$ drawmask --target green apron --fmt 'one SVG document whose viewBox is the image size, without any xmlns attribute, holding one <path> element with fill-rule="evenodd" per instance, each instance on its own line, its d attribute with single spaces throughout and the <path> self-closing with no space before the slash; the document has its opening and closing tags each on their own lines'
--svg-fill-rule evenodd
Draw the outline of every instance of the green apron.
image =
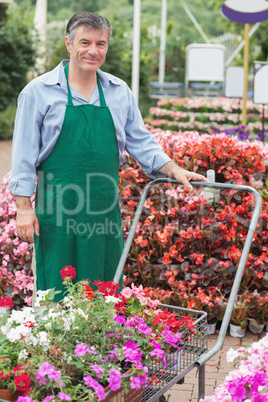
<svg viewBox="0 0 268 402">
<path fill-rule="evenodd" d="M 37 290 L 46 290 L 52 288 L 59 290 L 65 290 L 63 286 L 60 271 L 67 265 L 72 265 L 77 271 L 75 282 L 87 278 L 92 284 L 95 280 L 108 281 L 113 280 L 116 269 L 123 249 L 123 238 L 122 225 L 118 193 L 119 171 L 119 152 L 114 123 L 109 109 L 106 104 L 99 78 L 97 77 L 100 100 L 100 106 L 95 106 L 90 104 L 74 106 L 68 82 L 68 65 L 64 68 L 68 87 L 68 102 L 62 127 L 59 137 L 51 153 L 38 167 L 38 181 L 35 206 L 40 228 L 40 235 L 35 237 L 36 263 L 37 278 L 36 283 Z M 63 299 L 63 292 L 55 297 L 54 302 Z M 122 289 L 122 277 L 119 284 Z"/>
</svg>

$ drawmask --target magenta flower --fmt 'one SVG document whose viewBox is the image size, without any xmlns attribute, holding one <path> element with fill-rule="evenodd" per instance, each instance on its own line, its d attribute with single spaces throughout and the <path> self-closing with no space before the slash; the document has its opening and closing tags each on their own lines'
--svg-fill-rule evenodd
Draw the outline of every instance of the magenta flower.
<svg viewBox="0 0 268 402">
<path fill-rule="evenodd" d="M 104 373 L 105 371 L 105 369 L 100 367 L 100 366 L 96 364 L 93 364 L 89 366 L 91 369 L 92 370 L 96 373 L 97 377 L 101 379 L 102 378 L 104 377 L 102 375 L 101 372 Z"/>
<path fill-rule="evenodd" d="M 70 396 L 62 392 L 59 392 L 58 399 L 62 400 L 71 401 L 72 399 Z"/>
<path fill-rule="evenodd" d="M 49 402 L 49 401 L 54 399 L 56 397 L 53 395 L 49 395 L 51 396 L 46 396 L 46 398 L 42 401 L 45 402 Z"/>
<path fill-rule="evenodd" d="M 153 331 L 152 330 L 146 323 L 143 323 L 138 326 L 138 331 L 146 335 L 146 336 L 151 335 L 149 334 Z"/>
<path fill-rule="evenodd" d="M 161 345 L 156 343 L 157 342 L 151 342 L 152 345 L 155 346 L 155 349 L 152 351 L 148 353 L 152 356 L 157 356 L 161 358 L 162 358 L 163 363 L 164 367 L 166 367 L 166 363 L 165 354 L 163 350 L 162 351 L 162 347 Z"/>
<path fill-rule="evenodd" d="M 236 402 L 242 402 L 247 398 L 248 394 L 243 383 L 240 378 L 240 381 L 236 380 L 230 381 L 229 383 L 228 390 L 231 395 Z"/>
<path fill-rule="evenodd" d="M 17 402 L 35 402 L 31 397 L 23 396 L 19 396 L 17 400 Z"/>
<path fill-rule="evenodd" d="M 114 320 L 119 323 L 124 324 L 126 323 L 126 318 L 124 316 L 116 315 L 115 313 L 114 318 Z"/>
<path fill-rule="evenodd" d="M 96 393 L 96 394 L 100 401 L 105 399 L 105 393 L 104 388 L 99 382 L 94 379 L 89 375 L 88 375 L 84 377 L 83 376 L 83 381 L 84 379 L 86 385 L 90 388 L 93 388 Z"/>
<path fill-rule="evenodd" d="M 86 353 L 90 353 L 90 350 L 88 346 L 84 344 L 77 344 L 75 348 L 75 351 L 74 352 L 76 356 L 85 356 Z"/>
<path fill-rule="evenodd" d="M 180 348 L 177 344 L 182 338 L 181 334 L 179 332 L 175 334 L 173 332 L 169 331 L 169 327 L 167 326 L 163 331 L 164 338 L 164 342 L 165 342 L 172 345 L 174 347 L 179 349 Z"/>
<path fill-rule="evenodd" d="M 139 350 L 142 350 L 131 340 L 129 340 L 124 344 L 123 349 L 123 354 L 126 358 L 126 362 L 137 362 L 141 361 L 142 357 L 142 352 L 139 352 Z"/>
<path fill-rule="evenodd" d="M 108 381 L 110 388 L 114 391 L 120 389 L 121 385 L 121 374 L 120 370 L 117 370 L 113 368 L 113 369 L 110 370 L 109 375 Z"/>
<path fill-rule="evenodd" d="M 107 355 L 109 359 L 109 360 L 113 360 L 114 359 L 118 360 L 119 356 L 119 353 L 115 350 L 119 348 L 118 347 L 117 345 L 113 345 L 112 349 L 111 351 L 107 353 Z"/>
<path fill-rule="evenodd" d="M 46 361 L 45 360 L 40 366 L 37 371 L 36 378 L 37 380 L 41 380 L 42 381 L 46 375 L 49 379 L 54 379 L 55 383 L 56 382 L 61 378 L 61 373 L 58 371 L 57 371 L 55 367 L 51 365 Z"/>
<path fill-rule="evenodd" d="M 131 389 L 140 389 L 142 384 L 141 383 L 139 376 L 133 377 L 132 375 L 130 378 L 130 383 Z"/>
</svg>

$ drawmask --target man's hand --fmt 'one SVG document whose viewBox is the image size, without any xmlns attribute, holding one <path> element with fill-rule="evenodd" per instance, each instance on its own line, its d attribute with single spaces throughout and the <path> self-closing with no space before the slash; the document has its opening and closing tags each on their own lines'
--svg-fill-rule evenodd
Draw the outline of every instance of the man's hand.
<svg viewBox="0 0 268 402">
<path fill-rule="evenodd" d="M 204 176 L 184 169 L 175 164 L 172 160 L 161 167 L 158 171 L 166 175 L 167 177 L 176 179 L 178 181 L 183 184 L 186 189 L 188 189 L 190 197 L 191 196 L 198 195 L 203 191 L 203 187 L 194 187 L 190 184 L 190 180 L 208 182 L 208 179 Z"/>
<path fill-rule="evenodd" d="M 31 203 L 29 197 L 24 197 L 16 196 L 17 211 L 16 226 L 16 231 L 18 236 L 24 241 L 30 242 L 34 242 L 33 232 L 39 237 L 39 227 L 38 220 L 36 216 L 35 212 L 32 208 Z"/>
</svg>

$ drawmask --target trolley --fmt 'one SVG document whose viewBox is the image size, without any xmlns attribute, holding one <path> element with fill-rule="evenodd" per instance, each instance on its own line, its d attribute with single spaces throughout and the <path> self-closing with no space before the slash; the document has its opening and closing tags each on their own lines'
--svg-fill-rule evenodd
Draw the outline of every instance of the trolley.
<svg viewBox="0 0 268 402">
<path fill-rule="evenodd" d="M 198 368 L 198 376 L 199 380 L 198 387 L 198 400 L 205 398 L 205 363 L 219 351 L 223 344 L 238 291 L 250 248 L 253 237 L 261 210 L 262 201 L 260 195 L 255 189 L 248 186 L 228 184 L 194 181 L 190 183 L 196 187 L 212 188 L 220 190 L 246 191 L 254 195 L 256 201 L 247 235 L 228 302 L 222 322 L 217 341 L 215 345 L 212 349 L 208 349 L 207 342 L 207 313 L 202 311 L 186 309 L 179 307 L 161 304 L 160 308 L 167 308 L 175 312 L 179 317 L 190 316 L 194 321 L 196 328 L 196 334 L 187 334 L 187 329 L 183 334 L 184 341 L 182 342 L 181 349 L 174 353 L 166 356 L 167 362 L 167 366 L 163 367 L 161 363 L 153 362 L 149 367 L 148 373 L 150 386 L 139 390 L 132 390 L 126 394 L 124 392 L 117 394 L 113 392 L 106 394 L 105 402 L 163 402 L 166 400 L 164 395 L 175 383 L 183 383 L 184 377 L 188 373 L 194 368 Z M 149 190 L 154 186 L 161 183 L 168 183 L 182 185 L 174 179 L 160 178 L 151 181 L 145 187 L 143 191 L 133 219 L 129 233 L 113 280 L 118 283 L 122 273 L 135 233 Z"/>
</svg>

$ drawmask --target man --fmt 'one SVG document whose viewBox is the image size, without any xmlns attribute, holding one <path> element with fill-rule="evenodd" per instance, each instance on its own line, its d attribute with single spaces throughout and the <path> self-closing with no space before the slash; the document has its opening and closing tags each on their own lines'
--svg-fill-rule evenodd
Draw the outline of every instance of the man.
<svg viewBox="0 0 268 402">
<path fill-rule="evenodd" d="M 16 229 L 18 235 L 22 240 L 35 243 L 37 275 L 37 289 L 44 290 L 54 287 L 62 291 L 60 271 L 65 265 L 73 265 L 77 270 L 77 281 L 86 278 L 92 281 L 99 279 L 105 281 L 112 280 L 123 248 L 123 237 L 117 187 L 119 166 L 123 161 L 123 150 L 125 149 L 138 160 L 145 173 L 153 178 L 164 175 L 177 179 L 192 193 L 200 191 L 192 188 L 189 180 L 207 181 L 205 177 L 185 170 L 176 165 L 163 151 L 150 133 L 146 131 L 139 111 L 132 93 L 123 81 L 100 70 L 106 56 L 111 30 L 108 20 L 97 14 L 85 12 L 73 16 L 67 24 L 65 43 L 71 59 L 63 61 L 52 71 L 31 81 L 20 94 L 15 124 L 12 157 L 12 172 L 10 183 L 11 192 L 16 196 L 17 212 Z M 32 208 L 30 199 L 35 189 L 36 172 L 39 176 L 35 198 L 35 212 Z"/>
</svg>

